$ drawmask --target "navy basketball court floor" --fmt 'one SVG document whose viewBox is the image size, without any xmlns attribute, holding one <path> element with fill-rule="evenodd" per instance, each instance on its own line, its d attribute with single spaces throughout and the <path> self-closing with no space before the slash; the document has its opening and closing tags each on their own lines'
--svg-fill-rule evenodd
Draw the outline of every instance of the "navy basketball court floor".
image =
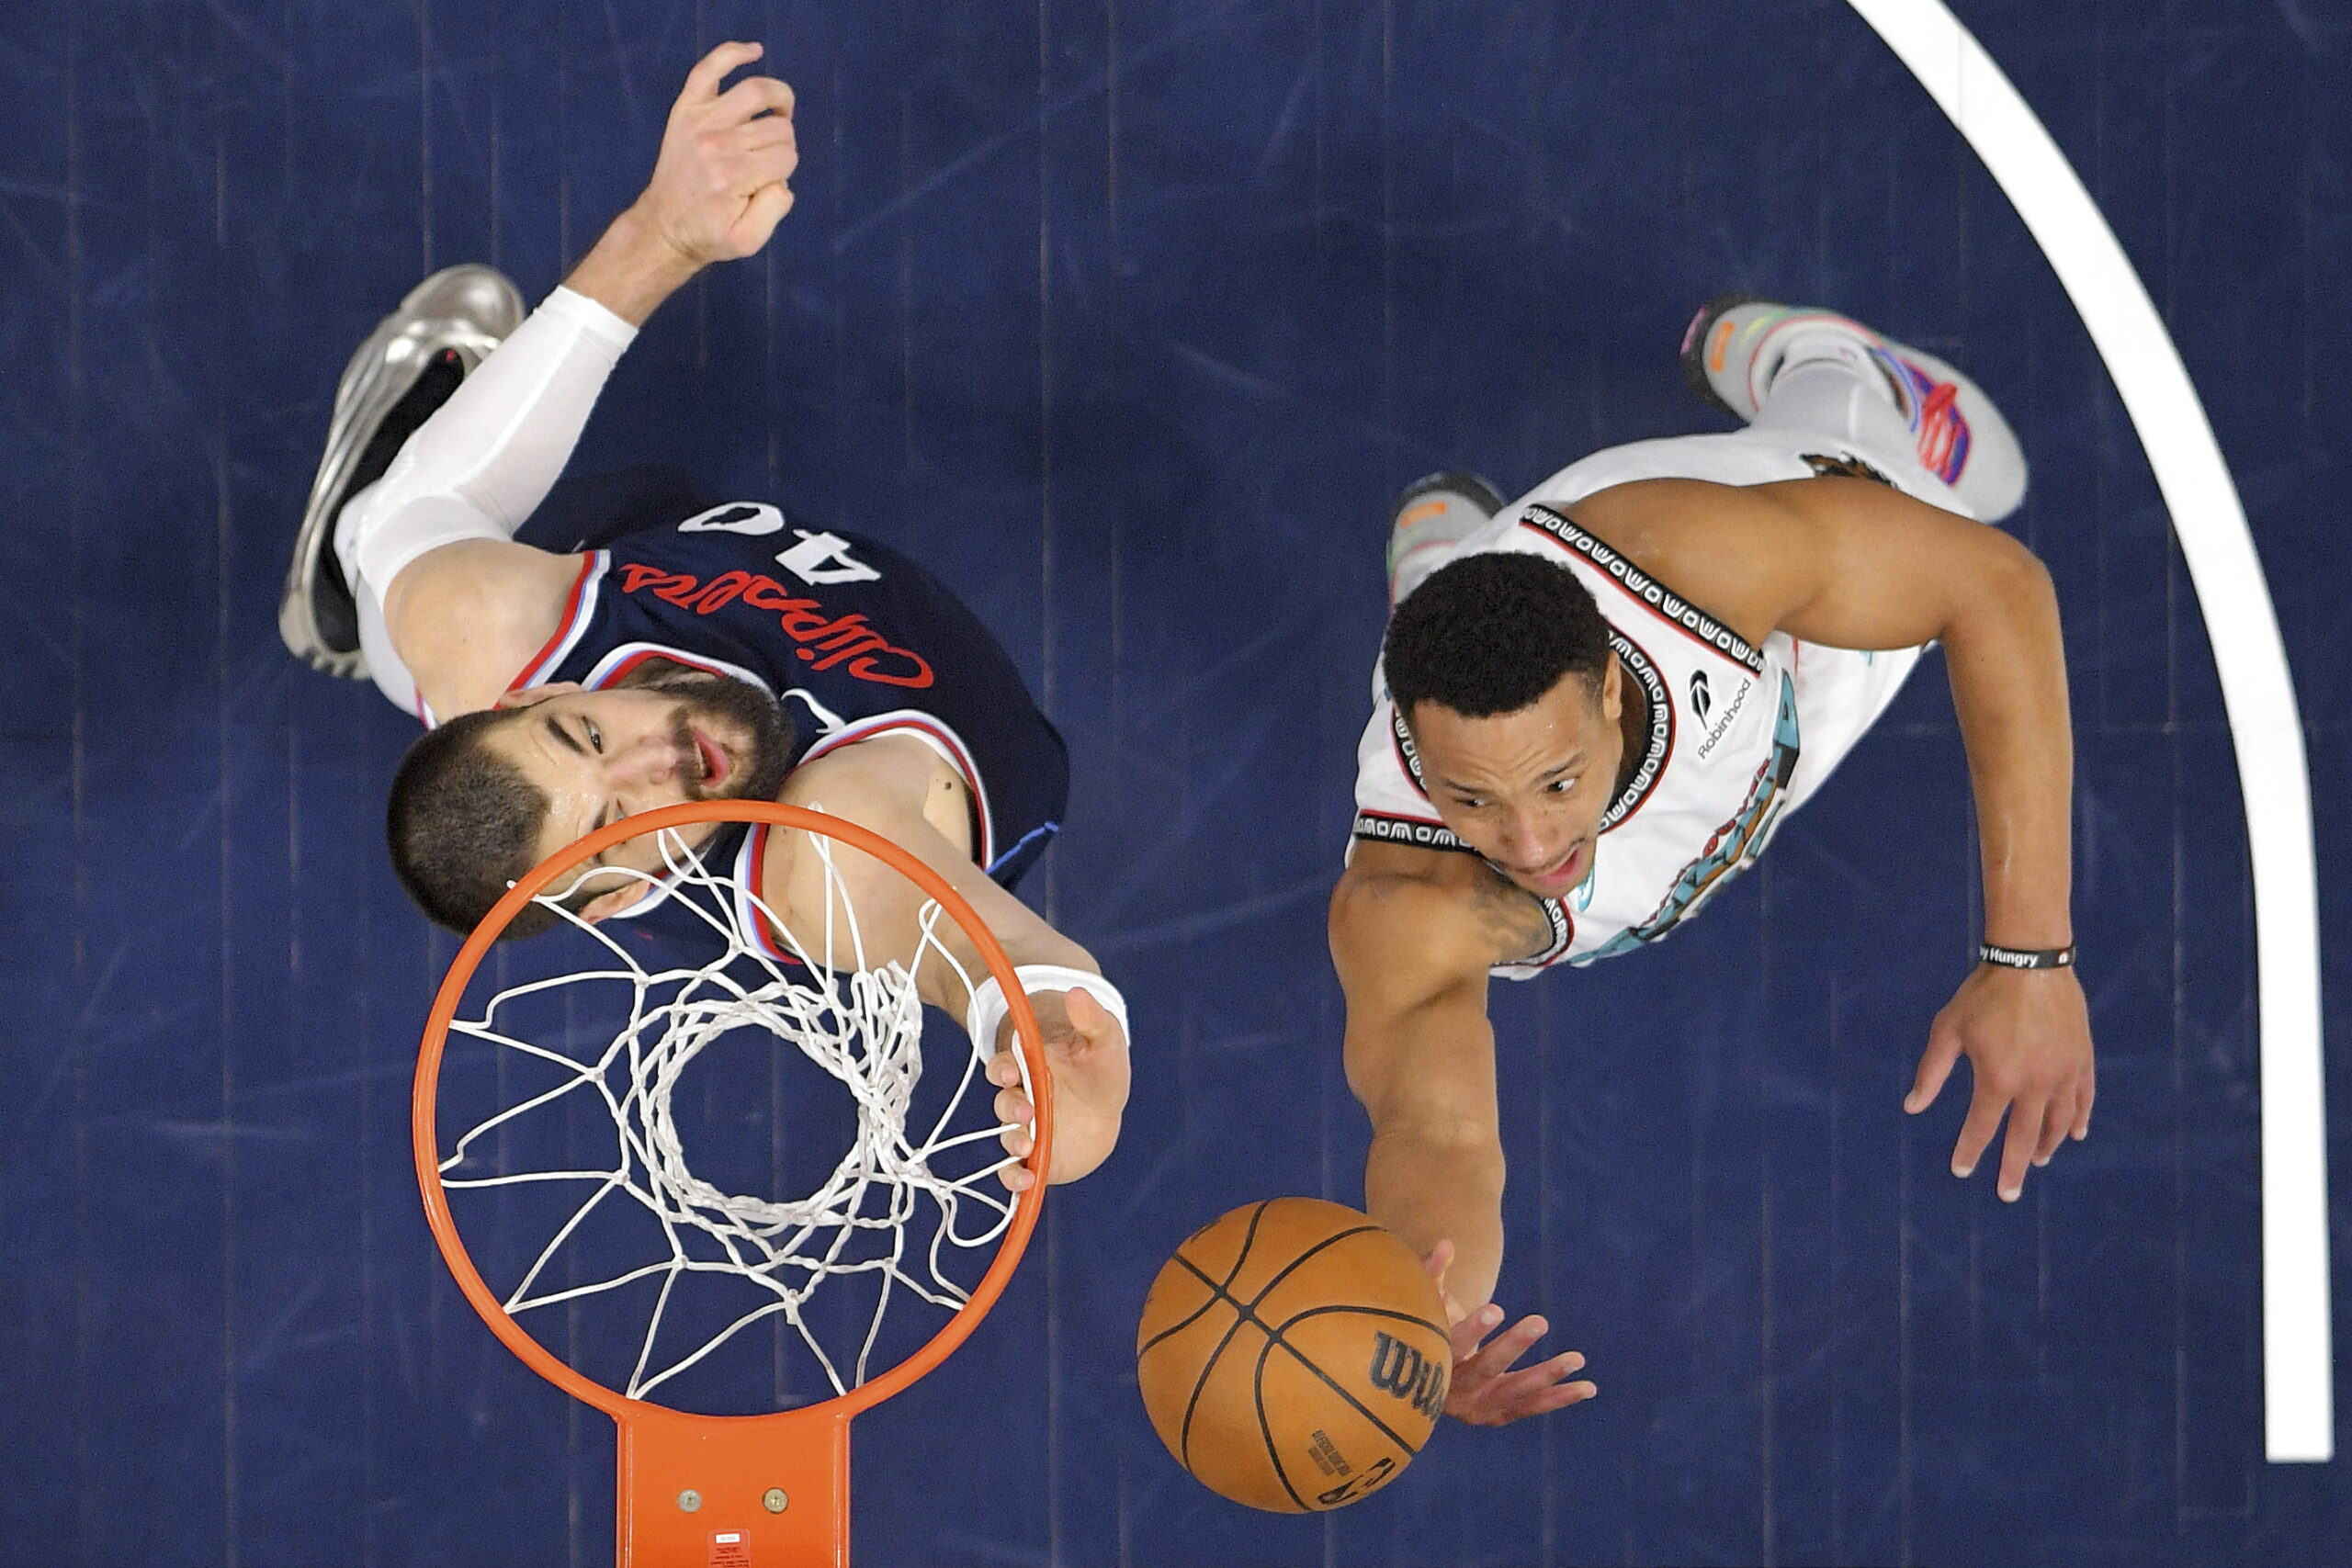
<svg viewBox="0 0 2352 1568">
<path fill-rule="evenodd" d="M 0 463 L 6 483 L 0 1224 L 0 1563 L 600 1564 L 612 1552 L 612 1429 L 510 1357 L 458 1296 L 424 1224 L 408 1152 L 408 1089 L 421 1019 L 454 944 L 406 907 L 381 849 L 383 788 L 414 727 L 371 692 L 302 669 L 275 635 L 275 601 L 345 355 L 424 271 L 481 259 L 541 297 L 640 186 L 687 65 L 721 38 L 755 38 L 798 94 L 798 204 L 762 258 L 716 271 L 658 315 L 613 379 L 574 466 L 671 461 L 810 525 L 866 530 L 933 566 L 1001 635 L 1073 751 L 1069 822 L 1026 893 L 1100 958 L 1135 1008 L 1135 1091 L 1121 1147 L 1094 1178 L 1057 1192 L 1012 1290 L 968 1347 L 856 1427 L 855 1561 L 889 1564 L 2332 1564 L 2352 1560 L 2346 1461 L 2283 1453 L 2265 1420 L 2352 1340 L 2352 863 L 2346 529 L 2352 515 L 2352 6 L 2342 0 L 1958 0 L 1955 11 L 2054 140 L 2146 290 L 2233 478 L 2268 597 L 2216 599 L 2175 530 L 2229 552 L 2227 504 L 2176 518 L 2153 464 L 2195 457 L 2197 430 L 2148 423 L 2162 363 L 2093 342 L 2104 283 L 2052 250 L 1913 67 L 1875 29 L 1938 7 L 1828 0 L 1207 0 L 836 5 L 62 0 L 0 21 Z M 1429 469 L 1472 467 L 1512 492 L 1600 445 L 1728 425 L 1684 390 L 1674 353 L 1692 307 L 1728 288 L 1836 306 L 1968 369 L 2021 433 L 2034 480 L 2012 528 L 2050 564 L 2064 611 L 2076 735 L 2075 918 L 2101 1067 L 2096 1122 L 2009 1205 L 1946 1170 L 1965 1087 L 1915 1120 L 1899 1109 L 1930 1019 L 1966 972 L 1979 927 L 1967 773 L 1938 658 L 1754 871 L 1658 950 L 1497 992 L 1510 1245 L 1497 1299 L 1549 1315 L 1602 1389 L 1591 1404 L 1493 1432 L 1449 1426 L 1393 1486 L 1323 1518 L 1248 1514 L 1174 1466 L 1138 1404 L 1131 1346 L 1145 1288 L 1179 1239 L 1230 1206 L 1283 1192 L 1359 1201 L 1368 1125 L 1344 1085 L 1324 925 L 1380 629 L 1388 498 Z M 2318 1095 L 2267 1052 L 2330 1038 L 2331 1181 L 2297 1190 L 2298 1246 L 2265 1245 L 2264 1111 L 2307 1126 Z M 2266 1313 L 2330 1231 L 2335 1314 L 2266 1385 Z M 2292 896 L 2256 921 L 2256 842 L 2287 843 L 2270 889 L 2317 880 L 2319 1011 L 2293 968 Z M 2275 610 L 2297 708 L 2222 688 Z M 2277 771 L 2301 743 L 2316 848 L 2291 864 L 2300 782 Z"/>
</svg>

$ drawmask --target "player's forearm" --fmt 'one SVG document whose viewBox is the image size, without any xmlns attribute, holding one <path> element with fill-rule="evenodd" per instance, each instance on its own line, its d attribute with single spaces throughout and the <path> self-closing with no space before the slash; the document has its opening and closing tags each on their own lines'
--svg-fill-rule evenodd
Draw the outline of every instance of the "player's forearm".
<svg viewBox="0 0 2352 1568">
<path fill-rule="evenodd" d="M 566 288 L 601 304 L 632 326 L 641 326 L 660 305 L 699 273 L 703 264 L 684 254 L 666 239 L 637 206 L 619 214 L 565 280 Z"/>
<path fill-rule="evenodd" d="M 1501 1214 L 1504 1161 L 1498 1137 L 1442 1134 L 1417 1127 L 1386 1132 L 1375 1126 L 1365 1174 L 1366 1206 L 1374 1220 L 1407 1242 L 1417 1255 L 1426 1257 L 1440 1241 L 1452 1240 L 1456 1251 L 1445 1280 L 1446 1292 L 1466 1312 L 1491 1299 L 1502 1259 L 1504 1239 Z"/>
<path fill-rule="evenodd" d="M 1981 846 L 1984 899 L 1984 941 L 2018 948 L 2054 948 L 2070 944 L 2072 739 L 2063 642 L 2056 603 L 2046 570 L 2020 551 L 2009 569 L 1984 586 L 1943 638 L 1957 714 L 1967 750 Z"/>
</svg>

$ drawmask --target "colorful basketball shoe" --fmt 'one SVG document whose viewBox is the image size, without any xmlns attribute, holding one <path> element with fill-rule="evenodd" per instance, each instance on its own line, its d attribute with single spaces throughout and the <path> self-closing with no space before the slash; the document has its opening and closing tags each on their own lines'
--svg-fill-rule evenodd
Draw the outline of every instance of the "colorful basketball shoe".
<svg viewBox="0 0 2352 1568">
<path fill-rule="evenodd" d="M 333 547 L 334 523 L 348 500 L 381 477 L 403 444 L 453 392 L 465 376 L 521 323 L 525 303 L 512 282 L 491 267 L 467 263 L 435 273 L 413 288 L 354 354 L 339 382 L 325 449 L 298 534 L 279 609 L 279 630 L 289 650 L 323 672 L 350 679 L 367 679 L 354 597 Z"/>
<path fill-rule="evenodd" d="M 1823 309 L 1789 306 L 1731 293 L 1702 306 L 1686 331 L 1680 353 L 1685 378 L 1696 392 L 1744 422 L 1754 421 L 1796 339 L 1823 332 L 1848 336 L 1884 377 L 1897 409 L 1910 424 L 1921 465 L 1950 486 L 1978 519 L 1996 523 L 2016 510 L 2025 492 L 2028 472 L 2020 445 L 1996 408 L 1982 389 L 1947 362 L 1882 335 L 1854 320 Z"/>
<path fill-rule="evenodd" d="M 1436 564 L 1442 553 L 1498 514 L 1507 502 L 1492 485 L 1473 474 L 1450 470 L 1427 476 L 1407 487 L 1394 502 L 1387 556 L 1391 607 L 1410 592 Z"/>
</svg>

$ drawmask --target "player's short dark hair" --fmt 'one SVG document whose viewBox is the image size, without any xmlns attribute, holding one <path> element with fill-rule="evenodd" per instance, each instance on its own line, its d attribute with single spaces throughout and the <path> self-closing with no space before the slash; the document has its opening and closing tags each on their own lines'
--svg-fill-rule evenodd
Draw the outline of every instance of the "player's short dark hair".
<svg viewBox="0 0 2352 1568">
<path fill-rule="evenodd" d="M 1396 707 L 1408 718 L 1416 703 L 1435 702 L 1469 718 L 1516 712 L 1533 704 L 1569 672 L 1583 676 L 1598 689 L 1610 656 L 1609 628 L 1591 593 L 1568 568 L 1536 556 L 1515 552 L 1487 552 L 1464 557 L 1431 573 L 1394 612 L 1384 640 L 1384 671 Z"/>
<path fill-rule="evenodd" d="M 387 807 L 387 835 L 396 876 L 413 899 L 435 922 L 462 935 L 470 933 L 494 905 L 537 861 L 539 839 L 551 804 L 546 793 L 484 742 L 498 726 L 522 716 L 526 709 L 488 709 L 462 715 L 428 732 L 413 745 L 396 770 Z M 500 941 L 532 935 L 555 924 L 559 917 L 536 902 L 520 910 L 502 930 Z"/>
</svg>

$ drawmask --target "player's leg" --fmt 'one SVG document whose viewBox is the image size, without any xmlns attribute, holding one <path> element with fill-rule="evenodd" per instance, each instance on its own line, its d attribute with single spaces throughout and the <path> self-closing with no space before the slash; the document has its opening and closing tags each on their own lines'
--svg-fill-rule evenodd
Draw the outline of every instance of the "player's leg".
<svg viewBox="0 0 2352 1568">
<path fill-rule="evenodd" d="M 454 391 L 459 383 L 524 318 L 524 300 L 510 280 L 487 266 L 467 264 L 438 271 L 412 290 L 354 354 L 340 379 L 325 449 L 298 535 L 278 614 L 281 636 L 291 651 L 323 672 L 352 679 L 367 679 L 369 672 L 361 647 L 360 613 L 334 547 L 334 529 L 346 502 L 382 477 L 403 444 Z"/>
<path fill-rule="evenodd" d="M 1861 452 L 1913 461 L 1955 491 L 1962 505 L 1982 521 L 1997 521 L 2015 510 L 2026 491 L 2027 465 L 2015 434 L 1983 389 L 1947 363 L 1827 310 L 1788 306 L 1736 295 L 1718 299 L 1699 310 L 1685 333 L 1681 353 L 1686 378 L 1700 394 L 1758 429 L 1793 430 L 1836 437 Z"/>
<path fill-rule="evenodd" d="M 1407 487 L 1392 504 L 1392 524 L 1387 552 L 1390 604 L 1392 609 L 1443 560 L 1448 550 L 1491 520 L 1506 503 L 1494 487 L 1474 474 L 1449 470 L 1426 477 Z"/>
</svg>

